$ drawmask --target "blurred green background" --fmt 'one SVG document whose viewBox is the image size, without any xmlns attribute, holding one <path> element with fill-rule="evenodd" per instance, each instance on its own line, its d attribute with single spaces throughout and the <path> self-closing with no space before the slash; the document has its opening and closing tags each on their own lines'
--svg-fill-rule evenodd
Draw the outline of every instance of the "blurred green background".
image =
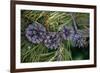
<svg viewBox="0 0 100 73">
<path fill-rule="evenodd" d="M 78 12 L 73 13 L 75 17 L 75 20 L 77 24 L 78 32 L 79 30 L 82 34 L 84 38 L 85 36 L 86 41 L 85 43 L 85 47 L 80 47 L 82 48 L 77 47 L 73 47 L 72 44 L 72 42 L 70 40 L 66 41 L 63 42 L 63 47 L 59 47 L 62 49 L 58 50 L 54 50 L 56 49 L 51 50 L 46 47 L 42 44 L 34 44 L 28 41 L 26 37 L 25 36 L 25 30 L 28 26 L 30 24 L 34 22 L 35 21 L 41 24 L 45 27 L 47 31 L 50 31 L 57 32 L 60 28 L 61 27 L 65 25 L 69 27 L 69 28 L 73 28 L 72 27 L 73 22 L 71 17 L 70 14 L 71 12 L 49 11 L 44 11 L 28 10 L 21 10 L 21 62 L 25 63 L 30 62 L 41 62 L 56 61 L 78 60 L 84 60 L 89 59 L 89 13 L 76 13 Z M 60 57 L 60 60 L 59 59 Z"/>
</svg>

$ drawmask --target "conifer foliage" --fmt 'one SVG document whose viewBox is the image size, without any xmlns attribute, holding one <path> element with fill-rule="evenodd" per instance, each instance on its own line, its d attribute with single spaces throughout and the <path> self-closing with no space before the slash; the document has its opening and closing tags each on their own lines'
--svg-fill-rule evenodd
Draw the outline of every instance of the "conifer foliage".
<svg viewBox="0 0 100 73">
<path fill-rule="evenodd" d="M 60 61 L 77 60 L 82 60 L 89 59 L 89 14 L 87 13 L 67 12 L 53 11 L 44 11 L 26 10 L 21 10 L 21 62 L 25 63 L 26 62 L 41 62 L 56 61 Z"/>
</svg>

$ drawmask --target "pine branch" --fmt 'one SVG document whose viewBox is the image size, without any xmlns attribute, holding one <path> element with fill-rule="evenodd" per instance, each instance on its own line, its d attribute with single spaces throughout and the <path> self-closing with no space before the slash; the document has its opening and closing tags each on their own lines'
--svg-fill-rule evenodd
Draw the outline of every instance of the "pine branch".
<svg viewBox="0 0 100 73">
<path fill-rule="evenodd" d="M 71 17 L 73 21 L 72 25 L 75 32 L 76 34 L 77 32 L 77 23 L 76 25 L 75 17 L 73 13 L 70 13 Z"/>
</svg>

